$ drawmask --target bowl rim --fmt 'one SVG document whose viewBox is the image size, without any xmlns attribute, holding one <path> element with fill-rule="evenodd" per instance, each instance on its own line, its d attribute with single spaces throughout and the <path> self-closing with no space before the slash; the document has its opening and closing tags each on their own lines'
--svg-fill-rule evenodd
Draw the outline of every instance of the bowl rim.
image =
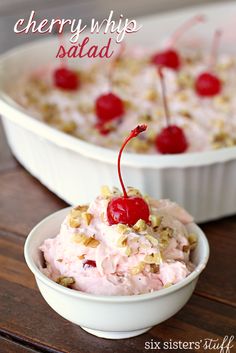
<svg viewBox="0 0 236 353">
<path fill-rule="evenodd" d="M 60 147 L 73 151 L 91 159 L 115 165 L 116 164 L 117 150 L 96 145 L 60 131 L 50 126 L 44 122 L 38 120 L 29 113 L 4 91 L 4 87 L 0 87 L 0 110 L 4 118 L 6 118 L 39 136 L 44 138 Z M 191 152 L 180 154 L 169 155 L 149 154 L 141 154 L 128 152 L 124 152 L 122 158 L 122 165 L 140 168 L 156 169 L 171 168 L 180 168 L 201 166 L 225 162 L 231 160 L 236 159 L 236 146 L 199 152 Z M 0 57 L 0 82 L 5 73 L 4 67 L 10 58 L 19 56 L 23 52 L 28 49 L 44 45 L 49 46 L 51 42 L 56 39 L 51 37 L 47 37 L 42 39 L 32 41 L 28 43 L 17 46 L 4 53 Z"/>
<path fill-rule="evenodd" d="M 74 297 L 80 299 L 88 301 L 99 302 L 116 303 L 135 302 L 151 300 L 157 298 L 176 292 L 186 286 L 190 284 L 196 279 L 204 269 L 206 267 L 209 257 L 210 250 L 208 241 L 206 236 L 199 226 L 192 222 L 191 224 L 196 228 L 197 232 L 197 236 L 200 237 L 203 245 L 203 250 L 204 254 L 202 260 L 193 271 L 185 278 L 181 281 L 175 284 L 170 287 L 161 289 L 150 293 L 141 294 L 137 295 L 119 295 L 115 296 L 97 295 L 63 287 L 47 277 L 46 275 L 41 272 L 33 260 L 30 254 L 29 250 L 32 240 L 35 235 L 37 230 L 51 220 L 51 219 L 60 214 L 64 217 L 67 212 L 73 207 L 69 206 L 51 214 L 39 222 L 30 232 L 26 239 L 24 247 L 24 254 L 25 260 L 29 268 L 34 275 L 36 280 L 43 282 L 47 286 L 56 291 L 58 291 L 62 294 Z"/>
</svg>

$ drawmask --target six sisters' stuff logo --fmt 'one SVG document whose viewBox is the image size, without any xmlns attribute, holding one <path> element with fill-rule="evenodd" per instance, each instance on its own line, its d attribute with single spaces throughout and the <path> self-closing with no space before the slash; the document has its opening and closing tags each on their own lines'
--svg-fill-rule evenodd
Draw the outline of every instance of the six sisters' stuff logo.
<svg viewBox="0 0 236 353">
<path fill-rule="evenodd" d="M 94 58 L 98 57 L 103 58 L 110 58 L 114 52 L 111 47 L 112 41 L 113 39 L 118 44 L 122 42 L 127 34 L 134 33 L 141 29 L 142 25 L 138 25 L 136 20 L 126 18 L 121 14 L 118 20 L 113 19 L 114 12 L 111 10 L 108 17 L 100 21 L 92 18 L 90 25 L 84 24 L 83 23 L 82 19 L 50 19 L 36 20 L 35 11 L 32 11 L 28 19 L 21 18 L 14 24 L 14 32 L 18 34 L 29 33 L 49 34 L 50 33 L 57 32 L 61 34 L 66 30 L 71 33 L 69 40 L 71 45 L 68 49 L 64 44 L 60 44 L 56 57 L 62 58 L 66 57 L 71 58 L 81 58 L 85 57 Z M 86 30 L 89 31 L 91 35 L 101 33 L 114 35 L 113 37 L 109 36 L 105 45 L 94 44 L 90 45 L 91 36 L 86 36 L 80 41 L 81 34 Z"/>
</svg>

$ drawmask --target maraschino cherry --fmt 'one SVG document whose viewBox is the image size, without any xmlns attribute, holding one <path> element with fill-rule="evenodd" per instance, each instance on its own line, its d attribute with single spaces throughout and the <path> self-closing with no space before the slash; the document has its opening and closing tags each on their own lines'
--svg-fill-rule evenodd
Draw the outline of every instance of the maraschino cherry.
<svg viewBox="0 0 236 353">
<path fill-rule="evenodd" d="M 205 21 L 204 20 L 204 16 L 200 15 L 199 15 L 192 18 L 186 22 L 179 28 L 177 29 L 171 37 L 169 41 L 167 49 L 164 50 L 156 53 L 152 56 L 151 61 L 154 64 L 158 66 L 162 66 L 175 70 L 179 70 L 181 66 L 181 59 L 180 55 L 176 49 L 174 49 L 175 44 L 178 39 L 190 28 L 197 23 Z"/>
<path fill-rule="evenodd" d="M 147 125 L 143 124 L 144 125 L 138 125 L 135 129 L 131 131 L 130 135 L 126 138 L 119 152 L 118 159 L 118 174 L 120 182 L 123 192 L 123 196 L 115 197 L 110 200 L 108 204 L 107 211 L 107 216 L 109 224 L 110 225 L 121 223 L 126 225 L 133 226 L 140 218 L 146 222 L 150 221 L 149 220 L 149 216 L 150 214 L 148 205 L 142 197 L 134 196 L 128 196 L 122 179 L 120 166 L 121 156 L 124 149 L 128 142 L 133 138 L 137 136 L 142 132 L 146 130 Z"/>
<path fill-rule="evenodd" d="M 170 125 L 170 116 L 166 97 L 166 93 L 164 77 L 161 67 L 158 67 L 158 73 L 159 73 L 162 90 L 163 102 L 166 120 L 167 120 L 167 127 L 163 128 L 159 134 L 157 135 L 155 143 L 156 143 L 156 147 L 159 152 L 163 154 L 174 154 L 181 153 L 185 152 L 188 147 L 188 143 L 185 135 L 183 130 L 179 127 L 175 125 Z"/>
<path fill-rule="evenodd" d="M 211 70 L 210 70 L 200 74 L 197 78 L 195 82 L 195 89 L 197 94 L 202 97 L 212 97 L 220 93 L 222 88 L 222 85 L 221 81 L 218 76 L 214 74 Z M 211 51 L 210 58 L 209 67 L 210 69 L 214 66 L 217 55 L 217 51 L 219 44 L 219 40 L 221 36 L 221 31 L 217 30 L 215 33 Z"/>
<path fill-rule="evenodd" d="M 75 71 L 68 68 L 64 58 L 61 58 L 61 66 L 55 69 L 53 75 L 54 85 L 58 88 L 63 90 L 74 91 L 78 89 L 80 85 L 80 82 L 78 74 Z M 60 45 L 64 46 L 63 35 L 62 37 L 62 32 L 60 32 L 60 27 L 58 24 L 58 34 Z"/>
<path fill-rule="evenodd" d="M 98 122 L 97 126 L 102 134 L 107 134 L 109 131 L 109 129 L 104 128 L 104 125 L 116 119 L 121 117 L 125 112 L 125 109 L 124 104 L 121 98 L 110 90 L 110 92 L 100 95 L 97 99 L 95 105 L 95 109 L 98 120 Z M 120 49 L 117 55 L 113 61 L 111 65 L 111 67 L 109 71 L 109 82 L 111 82 L 111 79 L 112 71 L 116 63 L 121 57 L 125 48 L 123 43 L 120 44 Z"/>
</svg>

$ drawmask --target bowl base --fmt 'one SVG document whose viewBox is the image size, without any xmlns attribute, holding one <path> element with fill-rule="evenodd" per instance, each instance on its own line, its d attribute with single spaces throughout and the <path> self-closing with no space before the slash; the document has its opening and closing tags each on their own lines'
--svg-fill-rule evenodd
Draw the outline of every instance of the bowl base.
<svg viewBox="0 0 236 353">
<path fill-rule="evenodd" d="M 150 327 L 143 329 L 131 331 L 121 332 L 123 331 L 103 331 L 91 329 L 85 327 L 81 327 L 81 328 L 89 333 L 98 337 L 109 339 L 122 339 L 134 337 L 142 334 L 146 332 L 152 328 Z"/>
</svg>

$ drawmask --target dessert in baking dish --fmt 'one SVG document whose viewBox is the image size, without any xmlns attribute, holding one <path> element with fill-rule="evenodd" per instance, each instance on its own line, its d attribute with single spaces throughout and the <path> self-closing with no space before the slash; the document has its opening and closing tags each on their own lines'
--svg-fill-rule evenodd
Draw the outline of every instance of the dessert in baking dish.
<svg viewBox="0 0 236 353">
<path fill-rule="evenodd" d="M 63 286 L 98 295 L 130 295 L 147 293 L 174 285 L 189 275 L 194 268 L 190 260 L 191 250 L 196 246 L 196 238 L 194 234 L 189 234 L 186 226 L 193 222 L 193 218 L 182 208 L 169 200 L 156 200 L 148 196 L 143 196 L 137 189 L 124 187 L 120 171 L 120 163 L 122 151 L 128 142 L 146 129 L 145 124 L 134 129 L 124 143 L 120 151 L 118 159 L 118 172 L 123 192 L 122 194 L 116 187 L 112 191 L 107 187 L 103 187 L 99 196 L 88 205 L 80 205 L 72 209 L 62 224 L 58 235 L 54 238 L 46 239 L 40 248 L 43 254 L 47 266 L 41 270 L 50 278 Z"/>
<path fill-rule="evenodd" d="M 56 128 L 93 144 L 113 149 L 118 149 L 124 137 L 133 125 L 144 123 L 148 123 L 150 129 L 145 136 L 141 136 L 130 143 L 128 150 L 137 153 L 178 153 L 203 151 L 236 145 L 236 106 L 234 94 L 235 87 L 236 67 L 235 58 L 227 54 L 216 55 L 219 37 L 217 30 L 210 55 L 199 48 L 194 50 L 174 48 L 173 40 L 168 45 L 166 50 L 154 52 L 141 48 L 122 48 L 116 57 L 106 63 L 89 61 L 86 67 L 73 69 L 52 66 L 38 72 L 34 72 L 20 80 L 15 91 L 15 99 L 33 116 L 47 123 Z M 166 112 L 163 105 L 163 94 L 165 94 L 172 125 L 179 127 L 184 134 L 184 146 L 176 151 L 163 150 L 158 148 L 157 137 L 166 126 Z M 166 88 L 163 92 L 158 68 L 162 65 Z M 195 22 L 202 19 L 196 16 Z M 178 37 L 178 32 L 172 37 Z"/>
</svg>

